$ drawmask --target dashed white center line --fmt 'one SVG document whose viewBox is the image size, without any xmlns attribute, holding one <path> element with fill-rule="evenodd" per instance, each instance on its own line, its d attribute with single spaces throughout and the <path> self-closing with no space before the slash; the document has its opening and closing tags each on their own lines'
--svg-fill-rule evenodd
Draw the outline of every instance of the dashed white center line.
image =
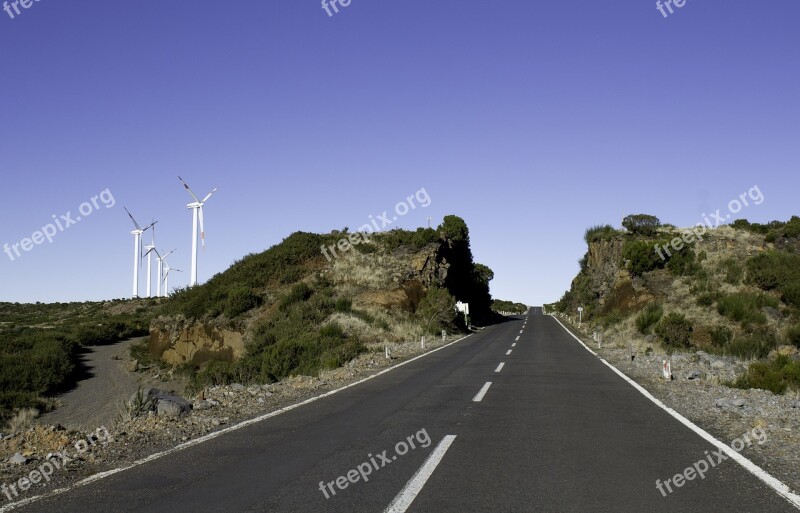
<svg viewBox="0 0 800 513">
<path fill-rule="evenodd" d="M 421 491 L 427 481 L 431 476 L 449 448 L 455 439 L 457 435 L 446 435 L 427 459 L 423 465 L 405 486 L 384 511 L 384 513 L 402 513 L 406 512 L 416 497 Z"/>
<path fill-rule="evenodd" d="M 495 373 L 497 373 L 501 372 L 505 364 L 504 362 L 501 362 L 498 366 L 495 371 Z"/>
<path fill-rule="evenodd" d="M 512 351 L 513 350 L 508 350 L 506 354 L 507 355 L 511 355 Z"/>
<path fill-rule="evenodd" d="M 519 330 L 521 331 L 518 333 L 522 334 L 523 332 L 523 330 Z"/>
<path fill-rule="evenodd" d="M 519 341 L 520 337 L 521 336 L 517 336 L 515 340 L 515 341 Z"/>
<path fill-rule="evenodd" d="M 516 347 L 517 344 L 516 343 L 512 343 L 511 347 Z"/>
<path fill-rule="evenodd" d="M 481 402 L 484 397 L 492 384 L 492 382 L 486 382 L 485 384 L 478 393 L 473 399 L 473 402 Z"/>
</svg>

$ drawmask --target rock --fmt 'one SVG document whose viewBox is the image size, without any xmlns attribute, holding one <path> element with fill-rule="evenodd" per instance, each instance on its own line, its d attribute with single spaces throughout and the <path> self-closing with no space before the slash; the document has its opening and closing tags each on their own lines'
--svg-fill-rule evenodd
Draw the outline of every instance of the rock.
<svg viewBox="0 0 800 513">
<path fill-rule="evenodd" d="M 193 403 L 193 409 L 197 411 L 201 411 L 210 409 L 214 406 L 210 401 L 202 400 L 198 400 Z"/>
<path fill-rule="evenodd" d="M 134 360 L 129 363 L 129 364 L 127 368 L 128 372 L 137 372 L 139 369 L 139 364 L 138 360 Z"/>
<path fill-rule="evenodd" d="M 728 401 L 733 406 L 739 408 L 743 407 L 746 405 L 746 401 L 743 399 L 739 398 L 735 398 Z"/>
<path fill-rule="evenodd" d="M 157 404 L 157 416 L 162 417 L 175 418 L 180 416 L 183 414 L 183 410 L 179 404 L 171 401 L 164 400 L 160 400 Z"/>
<path fill-rule="evenodd" d="M 725 362 L 721 360 L 716 360 L 711 363 L 711 368 L 714 369 L 721 369 L 725 367 Z"/>
<path fill-rule="evenodd" d="M 762 308 L 762 310 L 765 314 L 775 320 L 780 320 L 784 317 L 783 316 L 778 310 L 772 307 L 766 306 Z"/>
<path fill-rule="evenodd" d="M 793 401 L 792 408 L 800 409 L 800 400 Z"/>
<path fill-rule="evenodd" d="M 701 373 L 696 371 L 694 371 L 687 375 L 687 379 L 690 380 L 697 380 L 701 379 Z"/>
<path fill-rule="evenodd" d="M 798 354 L 798 348 L 794 346 L 790 345 L 783 345 L 776 348 L 778 355 L 788 356 L 790 357 Z"/>
<path fill-rule="evenodd" d="M 27 463 L 28 462 L 28 458 L 19 453 L 15 453 L 9 460 L 10 463 L 17 465 L 23 465 Z"/>
<path fill-rule="evenodd" d="M 243 385 L 236 383 L 230 385 L 231 390 L 240 391 L 245 389 L 245 387 Z"/>
<path fill-rule="evenodd" d="M 726 398 L 720 398 L 715 401 L 715 406 L 719 408 L 725 408 L 736 409 L 743 408 L 746 404 L 746 400 L 739 398 L 732 398 L 734 399 Z"/>
</svg>

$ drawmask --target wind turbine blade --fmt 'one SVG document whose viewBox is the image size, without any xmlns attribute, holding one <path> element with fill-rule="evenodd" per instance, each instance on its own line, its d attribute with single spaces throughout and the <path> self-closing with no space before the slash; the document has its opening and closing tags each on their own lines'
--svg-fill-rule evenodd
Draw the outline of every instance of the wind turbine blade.
<svg viewBox="0 0 800 513">
<path fill-rule="evenodd" d="M 150 229 L 155 227 L 156 222 L 153 222 L 142 230 L 144 232 L 149 230 Z"/>
<path fill-rule="evenodd" d="M 216 186 L 212 191 L 208 193 L 208 194 L 202 201 L 202 203 L 205 203 L 218 189 Z"/>
<path fill-rule="evenodd" d="M 202 247 L 204 251 L 205 247 L 205 243 L 204 236 L 205 238 L 204 225 L 204 217 L 202 204 L 199 208 L 199 216 L 200 232 Z"/>
<path fill-rule="evenodd" d="M 200 203 L 199 199 L 196 196 L 185 181 L 179 176 L 178 177 L 179 179 L 187 191 L 190 195 L 196 202 Z"/>
<path fill-rule="evenodd" d="M 132 215 L 128 210 L 126 207 L 123 207 L 135 226 L 137 230 L 141 230 L 141 228 Z"/>
</svg>

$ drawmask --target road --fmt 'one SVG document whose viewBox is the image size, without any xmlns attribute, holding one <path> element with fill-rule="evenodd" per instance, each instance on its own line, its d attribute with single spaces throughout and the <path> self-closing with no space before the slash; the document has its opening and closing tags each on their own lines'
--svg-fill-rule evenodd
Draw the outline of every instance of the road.
<svg viewBox="0 0 800 513">
<path fill-rule="evenodd" d="M 713 452 L 715 448 L 642 395 L 578 343 L 556 321 L 538 311 L 489 328 L 441 350 L 347 390 L 217 438 L 20 509 L 26 512 L 128 512 L 145 513 L 246 512 L 529 512 L 785 512 L 797 509 L 734 461 L 725 461 L 665 496 L 655 487 Z"/>
</svg>

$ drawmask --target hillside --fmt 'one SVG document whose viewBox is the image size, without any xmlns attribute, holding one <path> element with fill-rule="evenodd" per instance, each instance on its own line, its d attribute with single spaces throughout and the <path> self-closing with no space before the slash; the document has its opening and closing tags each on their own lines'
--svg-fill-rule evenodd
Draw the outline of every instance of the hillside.
<svg viewBox="0 0 800 513">
<path fill-rule="evenodd" d="M 586 330 L 611 343 L 629 344 L 637 351 L 695 352 L 737 357 L 748 364 L 733 384 L 742 388 L 763 388 L 779 394 L 800 387 L 800 363 L 797 350 L 800 345 L 800 256 L 796 252 L 800 246 L 800 218 L 794 217 L 787 223 L 752 224 L 744 220 L 712 230 L 700 229 L 678 229 L 651 216 L 640 215 L 626 217 L 624 231 L 603 225 L 586 230 L 587 253 L 580 262 L 580 271 L 563 297 L 550 307 L 577 320 L 581 317 Z"/>
<path fill-rule="evenodd" d="M 199 390 L 209 385 L 235 383 L 271 383 L 292 375 L 317 375 L 320 371 L 339 367 L 366 351 L 379 351 L 387 343 L 418 340 L 422 336 L 440 336 L 442 329 L 450 333 L 467 332 L 468 323 L 479 325 L 494 322 L 488 283 L 494 277 L 490 268 L 473 262 L 467 225 L 457 216 L 447 216 L 437 229 L 397 230 L 369 235 L 350 233 L 347 229 L 326 234 L 296 233 L 262 253 L 248 255 L 200 286 L 180 290 L 167 299 L 135 300 L 45 305 L 0 304 L 0 420 L 9 421 L 16 410 L 32 408 L 41 413 L 54 407 L 51 396 L 71 388 L 86 375 L 79 358 L 87 346 L 108 344 L 149 334 L 149 342 L 132 345 L 133 368 L 159 379 L 172 379 L 176 389 Z M 470 303 L 470 319 L 456 313 L 455 301 Z"/>
</svg>

